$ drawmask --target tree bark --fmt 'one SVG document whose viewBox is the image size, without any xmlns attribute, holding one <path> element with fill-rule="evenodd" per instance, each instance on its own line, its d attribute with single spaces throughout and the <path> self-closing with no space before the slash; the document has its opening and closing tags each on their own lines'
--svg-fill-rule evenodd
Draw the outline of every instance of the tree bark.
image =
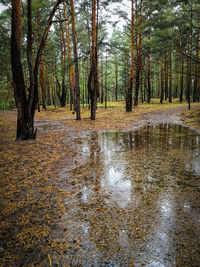
<svg viewBox="0 0 200 267">
<path fill-rule="evenodd" d="M 55 101 L 54 88 L 54 82 L 53 75 L 51 75 L 51 96 L 54 107 L 56 105 Z"/>
<path fill-rule="evenodd" d="M 161 62 L 161 92 L 160 99 L 160 103 L 163 104 L 164 94 L 164 73 L 162 72 L 164 72 L 163 68 L 164 70 L 163 63 L 163 57 L 162 55 Z"/>
<path fill-rule="evenodd" d="M 187 58 L 187 97 L 188 105 L 188 109 L 190 109 L 190 98 L 191 82 L 191 59 L 189 58 Z M 191 55 L 191 43 L 190 38 L 189 36 L 188 47 L 188 54 Z"/>
<path fill-rule="evenodd" d="M 168 98 L 168 66 L 167 57 L 167 53 L 165 53 L 165 100 L 169 99 Z"/>
<path fill-rule="evenodd" d="M 170 67 L 169 82 L 169 103 L 172 103 L 172 59 L 171 50 L 171 46 L 170 48 L 170 53 L 169 58 L 170 56 L 169 61 L 170 59 L 169 65 L 170 63 L 169 69 Z M 168 76 L 167 74 L 167 78 L 168 80 Z M 167 82 L 167 86 L 168 88 L 168 84 Z"/>
<path fill-rule="evenodd" d="M 132 110 L 132 94 L 133 88 L 134 70 L 134 33 L 133 35 L 134 27 L 134 0 L 131 0 L 131 68 L 130 81 L 129 83 L 127 92 L 126 97 L 126 110 L 127 112 L 131 112 Z"/>
<path fill-rule="evenodd" d="M 62 81 L 62 88 L 60 96 L 60 101 L 61 107 L 65 107 L 66 106 L 66 102 L 67 88 L 65 85 L 66 66 L 66 49 L 64 33 L 63 25 L 61 19 L 61 13 L 59 8 L 60 27 L 61 33 L 61 43 L 60 41 L 61 48 L 60 46 L 61 54 L 61 59 Z"/>
<path fill-rule="evenodd" d="M 98 89 L 98 81 L 97 62 L 97 32 L 96 13 L 96 0 L 92 0 L 92 46 L 91 61 L 91 65 L 90 76 L 88 82 L 88 90 L 90 94 L 91 106 L 91 120 L 95 120 L 96 114 L 97 103 Z"/>
<path fill-rule="evenodd" d="M 184 56 L 182 53 L 182 57 L 181 72 L 181 81 L 180 96 L 180 101 L 182 104 L 183 98 L 183 94 L 184 80 Z"/>
<path fill-rule="evenodd" d="M 73 108 L 74 102 L 74 89 L 75 81 L 74 74 L 74 70 L 72 62 L 71 54 L 70 43 L 69 26 L 66 14 L 66 11 L 65 2 L 63 2 L 64 17 L 65 23 L 65 29 L 67 45 L 68 59 L 70 65 L 69 66 L 69 75 L 70 93 L 70 110 L 74 109 Z"/>
<path fill-rule="evenodd" d="M 115 62 L 115 101 L 118 101 L 118 62 L 117 57 L 116 55 Z"/>
<path fill-rule="evenodd" d="M 104 86 L 103 71 L 103 58 L 101 61 L 101 104 L 103 104 L 104 98 Z"/>
<path fill-rule="evenodd" d="M 76 120 L 80 120 L 81 119 L 80 108 L 80 93 L 79 76 L 79 72 L 78 59 L 77 42 L 76 37 L 75 22 L 74 5 L 73 0 L 70 0 L 71 8 L 71 14 L 72 30 L 73 48 L 74 55 L 75 73 L 75 96 L 76 94 L 75 104 L 76 116 Z"/>
<path fill-rule="evenodd" d="M 198 71 L 198 64 L 199 63 L 195 62 L 195 70 L 194 85 L 193 98 L 193 102 L 196 102 L 198 98 L 198 86 L 199 82 Z M 199 30 L 197 33 L 196 49 L 196 59 L 198 62 L 199 58 Z"/>
<path fill-rule="evenodd" d="M 23 71 L 21 60 L 21 38 L 22 34 L 21 15 L 21 9 L 20 0 L 12 0 L 12 5 L 11 38 L 11 61 L 12 71 L 14 90 L 15 101 L 17 109 L 17 129 L 16 140 L 24 140 L 35 137 L 34 133 L 33 124 L 33 119 L 30 115 L 28 111 L 28 103 L 27 103 L 25 87 Z"/>
<path fill-rule="evenodd" d="M 151 74 L 150 69 L 151 65 L 150 58 L 150 38 L 151 38 L 149 34 L 148 38 L 149 44 L 148 52 L 147 63 L 147 79 L 148 83 L 147 98 L 147 103 L 150 103 L 151 99 L 151 80 L 150 78 Z"/>
<path fill-rule="evenodd" d="M 50 89 L 49 75 L 48 72 L 48 64 L 47 63 L 45 64 L 46 70 L 46 81 L 47 95 L 47 104 L 50 105 L 51 105 Z"/>
<path fill-rule="evenodd" d="M 108 92 L 107 77 L 107 73 L 108 75 L 107 70 L 107 53 L 106 51 L 106 56 L 105 69 L 105 73 L 106 71 L 105 76 L 105 109 L 107 109 L 107 100 Z"/>
<path fill-rule="evenodd" d="M 41 90 L 42 100 L 42 106 L 45 111 L 46 109 L 46 97 L 44 81 L 44 69 L 43 56 L 41 56 L 39 71 L 39 77 Z M 36 13 L 37 26 L 38 36 L 38 47 L 40 44 L 42 39 L 41 30 L 40 17 L 40 13 L 39 8 Z"/>
<path fill-rule="evenodd" d="M 142 39 L 141 22 L 142 4 L 142 0 L 140 1 L 140 5 L 139 12 L 140 12 L 139 17 L 138 19 L 139 23 L 136 23 L 136 28 L 139 27 L 139 37 L 140 38 L 138 38 L 137 29 L 136 32 L 136 49 L 137 53 L 136 60 L 136 71 L 135 88 L 135 93 L 134 102 L 134 106 L 138 106 L 138 100 L 140 84 L 140 76 L 142 61 Z M 139 45 L 138 44 L 138 39 L 139 39 Z M 137 0 L 136 2 L 136 6 L 137 6 Z M 136 12 L 137 12 L 137 8 L 136 7 Z"/>
<path fill-rule="evenodd" d="M 43 49 L 45 44 L 52 21 L 54 15 L 56 10 L 59 5 L 63 0 L 57 0 L 52 10 L 50 15 L 43 35 L 41 41 L 37 54 L 34 67 L 33 75 L 34 79 L 33 82 L 33 86 L 29 88 L 28 98 L 26 98 L 26 94 L 24 80 L 23 70 L 21 60 L 21 34 L 22 30 L 21 19 L 21 9 L 20 0 L 12 0 L 12 6 L 11 29 L 11 62 L 13 79 L 14 91 L 15 100 L 17 109 L 17 140 L 32 139 L 36 137 L 36 131 L 34 131 L 34 116 L 38 101 L 38 71 Z M 29 50 L 31 47 L 32 36 L 31 35 L 32 28 L 31 22 L 31 18 L 28 18 L 28 52 L 29 68 L 30 66 L 30 62 L 31 54 Z M 29 1 L 28 6 L 28 16 L 31 16 L 31 1 Z"/>
</svg>

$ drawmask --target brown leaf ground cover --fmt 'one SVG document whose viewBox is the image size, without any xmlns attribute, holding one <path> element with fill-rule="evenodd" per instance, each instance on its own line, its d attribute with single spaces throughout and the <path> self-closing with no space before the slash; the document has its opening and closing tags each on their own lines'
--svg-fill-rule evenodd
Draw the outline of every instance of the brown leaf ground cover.
<svg viewBox="0 0 200 267">
<path fill-rule="evenodd" d="M 199 114 L 200 104 L 194 104 L 191 111 L 187 111 L 187 104 L 185 103 L 180 104 L 177 100 L 172 104 L 168 104 L 166 101 L 163 105 L 159 104 L 158 100 L 154 100 L 151 104 L 143 104 L 138 107 L 134 107 L 132 112 L 128 113 L 125 110 L 125 105 L 124 101 L 114 102 L 110 102 L 106 110 L 103 105 L 99 105 L 97 112 L 96 120 L 91 122 L 90 117 L 90 112 L 87 106 L 81 110 L 81 121 L 75 121 L 75 115 L 67 108 L 56 108 L 52 107 L 45 111 L 36 114 L 36 120 L 59 120 L 65 125 L 72 128 L 77 131 L 94 130 L 94 131 L 103 130 L 110 131 L 108 130 L 116 131 L 131 130 L 137 126 L 141 126 L 147 123 L 156 123 L 165 122 L 167 116 L 175 115 L 179 120 L 181 115 L 186 120 L 186 124 L 199 128 Z M 192 113 L 193 120 L 192 121 L 189 119 L 191 116 Z M 196 120 L 196 124 L 192 123 Z M 174 121 L 175 123 L 178 121 Z"/>
<path fill-rule="evenodd" d="M 1 175 L 0 186 L 1 206 L 0 229 L 0 252 L 3 266 L 45 266 L 52 265 L 51 259 L 54 254 L 61 255 L 66 253 L 67 244 L 63 238 L 63 232 L 59 228 L 59 221 L 61 217 L 66 211 L 64 205 L 64 199 L 73 193 L 63 189 L 60 183 L 59 173 L 65 166 L 71 162 L 75 162 L 79 155 L 78 148 L 71 145 L 70 140 L 75 136 L 81 135 L 82 131 L 121 131 L 130 130 L 148 123 L 164 122 L 173 118 L 181 122 L 179 116 L 184 112 L 184 122 L 193 127 L 200 129 L 200 106 L 198 103 L 191 111 L 187 111 L 187 105 L 175 103 L 171 105 L 165 104 L 162 106 L 157 103 L 142 105 L 136 108 L 130 113 L 126 113 L 124 107 L 124 102 L 109 103 L 107 110 L 102 105 L 98 108 L 96 121 L 91 121 L 88 108 L 82 109 L 82 121 L 75 121 L 75 115 L 67 108 L 58 108 L 50 107 L 46 111 L 36 112 L 35 122 L 38 127 L 37 140 L 15 142 L 16 122 L 16 111 L 0 111 L 0 171 Z"/>
</svg>

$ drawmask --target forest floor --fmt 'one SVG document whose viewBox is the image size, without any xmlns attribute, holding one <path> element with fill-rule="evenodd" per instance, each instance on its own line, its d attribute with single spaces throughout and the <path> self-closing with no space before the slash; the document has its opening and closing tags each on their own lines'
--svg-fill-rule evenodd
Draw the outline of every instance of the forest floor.
<svg viewBox="0 0 200 267">
<path fill-rule="evenodd" d="M 177 102 L 170 104 L 166 102 L 162 105 L 155 101 L 150 104 L 142 104 L 137 107 L 133 107 L 133 111 L 128 114 L 125 110 L 125 104 L 123 100 L 118 102 L 112 102 L 108 103 L 108 107 L 106 110 L 103 105 L 99 105 L 97 112 L 95 121 L 90 121 L 90 112 L 87 107 L 81 110 L 81 121 L 75 121 L 75 115 L 69 109 L 57 108 L 53 107 L 44 112 L 36 113 L 36 121 L 45 120 L 58 120 L 64 125 L 72 128 L 77 131 L 124 131 L 133 130 L 139 127 L 143 126 L 147 124 L 170 123 L 180 123 L 192 127 L 200 129 L 200 103 L 193 103 L 190 112 L 186 103 L 181 104 Z"/>
<path fill-rule="evenodd" d="M 63 240 L 63 234 L 66 230 L 63 226 L 59 226 L 62 215 L 66 213 L 66 208 L 64 199 L 69 198 L 74 194 L 73 190 L 69 191 L 60 183 L 60 174 L 62 170 L 71 164 L 75 164 L 81 159 L 78 142 L 72 142 L 73 138 L 83 136 L 83 132 L 100 131 L 128 131 L 136 129 L 142 126 L 160 123 L 172 123 L 184 125 L 200 130 L 200 103 L 192 104 L 192 109 L 188 112 L 186 103 L 182 104 L 177 103 L 161 105 L 157 103 L 141 105 L 129 113 L 126 113 L 124 107 L 125 103 L 121 101 L 114 103 L 108 103 L 108 108 L 106 109 L 101 105 L 97 110 L 97 118 L 94 122 L 90 120 L 90 114 L 88 108 L 82 109 L 82 121 L 76 121 L 75 116 L 68 108 L 50 107 L 46 111 L 36 112 L 35 121 L 35 126 L 38 130 L 36 140 L 15 142 L 16 124 L 16 111 L 12 110 L 6 111 L 0 111 L 0 170 L 1 174 L 0 187 L 1 204 L 0 233 L 0 254 L 3 266 L 30 266 L 34 263 L 38 266 L 52 266 L 52 258 L 54 262 L 69 249 L 67 242 Z M 73 250 L 77 249 L 78 244 L 74 241 Z"/>
</svg>

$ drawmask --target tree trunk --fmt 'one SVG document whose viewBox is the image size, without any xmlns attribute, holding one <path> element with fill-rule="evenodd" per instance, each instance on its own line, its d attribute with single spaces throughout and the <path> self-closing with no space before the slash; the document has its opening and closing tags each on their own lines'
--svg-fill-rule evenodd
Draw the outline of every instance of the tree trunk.
<svg viewBox="0 0 200 267">
<path fill-rule="evenodd" d="M 188 41 L 188 54 L 189 56 L 187 60 L 187 94 L 188 108 L 190 111 L 191 105 L 190 93 L 191 89 L 191 60 L 192 48 L 191 50 L 192 42 L 192 23 L 193 17 L 192 0 L 190 3 L 190 29 Z"/>
<path fill-rule="evenodd" d="M 40 82 L 42 97 L 42 105 L 43 109 L 47 110 L 46 109 L 46 94 L 45 90 L 44 75 L 44 67 L 43 58 L 41 55 L 41 65 L 39 69 L 40 73 L 39 71 L 40 81 Z"/>
<path fill-rule="evenodd" d="M 103 104 L 104 96 L 104 85 L 103 82 L 104 84 L 103 73 L 103 58 L 101 61 L 101 104 Z"/>
<path fill-rule="evenodd" d="M 150 103 L 151 99 L 151 83 L 150 78 L 151 74 L 150 69 L 151 65 L 150 58 L 150 43 L 149 43 L 148 53 L 147 64 L 147 79 L 148 83 L 147 98 L 147 103 Z M 148 41 L 150 42 L 150 35 L 148 37 Z"/>
<path fill-rule="evenodd" d="M 140 38 L 138 38 L 137 29 L 136 32 L 136 49 L 137 53 L 136 62 L 136 72 L 135 87 L 135 91 L 134 106 L 138 106 L 138 99 L 140 84 L 140 76 L 142 60 L 142 36 L 141 25 L 141 21 L 142 15 L 141 17 L 142 7 L 142 0 L 141 0 L 140 5 L 140 14 L 138 19 L 139 23 L 136 23 L 136 27 L 139 27 L 139 37 Z M 139 39 L 139 46 L 138 45 L 138 39 Z M 137 0 L 136 2 L 136 7 L 137 5 Z M 136 9 L 137 11 L 137 8 Z"/>
<path fill-rule="evenodd" d="M 132 0 L 131 3 L 132 4 L 131 7 L 131 67 L 130 82 L 128 86 L 128 88 L 126 98 L 126 110 L 127 112 L 131 112 L 132 110 L 132 93 L 133 87 L 134 69 L 134 33 L 133 35 L 134 27 L 134 0 Z"/>
<path fill-rule="evenodd" d="M 31 0 L 28 0 L 27 7 L 27 18 L 28 26 L 27 43 L 27 59 L 29 74 L 29 80 L 30 82 L 28 91 L 32 91 L 33 90 L 34 82 L 34 76 L 33 67 L 32 60 L 33 62 L 32 53 L 32 47 L 33 43 L 32 32 L 32 9 Z"/>
<path fill-rule="evenodd" d="M 49 75 L 48 72 L 48 64 L 47 63 L 45 64 L 46 70 L 46 81 L 47 95 L 47 105 L 51 105 L 50 89 Z"/>
<path fill-rule="evenodd" d="M 164 73 L 162 72 L 164 72 L 163 68 L 164 70 L 163 63 L 163 57 L 162 55 L 161 62 L 161 92 L 160 99 L 160 103 L 163 104 L 164 94 Z"/>
<path fill-rule="evenodd" d="M 198 72 L 198 64 L 199 63 L 195 62 L 195 71 L 194 86 L 193 98 L 193 102 L 196 102 L 198 98 L 198 85 L 199 81 Z M 199 30 L 197 33 L 196 49 L 196 59 L 198 62 L 199 58 Z"/>
<path fill-rule="evenodd" d="M 140 83 L 141 97 L 141 102 L 144 103 L 144 99 L 143 90 L 143 72 L 141 72 L 141 78 Z"/>
<path fill-rule="evenodd" d="M 105 109 L 107 109 L 107 97 L 108 93 L 107 80 L 107 54 L 106 52 L 106 56 L 105 69 L 106 73 L 105 74 Z"/>
<path fill-rule="evenodd" d="M 80 93 L 79 78 L 79 74 L 78 57 L 77 44 L 76 37 L 75 22 L 74 5 L 73 0 L 70 0 L 71 8 L 71 16 L 72 30 L 73 48 L 74 55 L 75 73 L 75 93 L 76 97 L 75 101 L 76 119 L 76 120 L 80 120 L 81 119 L 80 108 Z"/>
<path fill-rule="evenodd" d="M 11 38 L 11 59 L 12 71 L 14 90 L 15 101 L 17 109 L 17 131 L 16 140 L 23 140 L 35 138 L 35 135 L 33 125 L 33 116 L 29 112 L 28 101 L 27 101 L 25 88 L 23 70 L 21 60 L 21 38 L 22 32 L 21 17 L 21 9 L 20 0 L 12 0 L 12 5 Z"/>
<path fill-rule="evenodd" d="M 61 64 L 62 74 L 61 72 L 62 78 L 62 92 L 60 96 L 60 101 L 61 107 L 65 107 L 66 106 L 66 102 L 67 88 L 65 85 L 66 67 L 66 49 L 64 33 L 63 24 L 61 19 L 62 19 L 61 13 L 59 8 L 60 29 L 61 31 L 61 41 L 60 43 L 61 47 L 60 46 L 61 53 Z"/>
<path fill-rule="evenodd" d="M 52 21 L 54 15 L 57 8 L 62 0 L 57 0 L 52 10 L 50 15 L 43 35 L 37 53 L 33 74 L 34 79 L 33 84 L 29 89 L 28 99 L 26 98 L 26 94 L 24 80 L 23 70 L 21 60 L 21 33 L 22 29 L 21 22 L 21 11 L 20 0 L 12 0 L 12 5 L 11 38 L 11 62 L 13 78 L 14 93 L 18 116 L 17 119 L 17 140 L 33 139 L 36 135 L 36 131 L 34 131 L 34 116 L 38 101 L 38 71 L 43 49 L 45 44 Z M 31 15 L 31 0 L 28 2 L 28 40 L 28 51 L 29 69 L 30 67 L 30 62 L 31 54 L 29 50 L 31 46 L 32 32 L 31 18 L 29 18 Z"/>
<path fill-rule="evenodd" d="M 170 59 L 169 57 L 170 63 L 169 61 L 170 67 L 169 82 L 169 103 L 172 103 L 172 59 L 171 50 L 171 46 L 170 48 L 170 56 L 169 54 Z M 167 78 L 168 80 L 168 76 L 167 74 Z"/>
<path fill-rule="evenodd" d="M 180 101 L 182 104 L 183 98 L 183 94 L 184 80 L 184 56 L 182 53 L 182 57 L 181 72 L 181 81 L 180 96 Z"/>
<path fill-rule="evenodd" d="M 188 109 L 190 109 L 190 97 L 191 81 L 191 60 L 188 56 L 187 63 L 187 97 L 188 105 Z M 188 55 L 191 55 L 191 48 L 190 43 L 191 45 L 190 41 L 190 37 L 188 43 Z"/>
<path fill-rule="evenodd" d="M 47 110 L 46 109 L 46 97 L 44 81 L 44 69 L 43 56 L 41 56 L 41 60 L 39 70 L 39 76 L 41 91 L 42 101 L 42 105 L 43 109 Z M 40 44 L 42 39 L 41 30 L 40 17 L 40 13 L 39 9 L 37 9 L 36 16 L 37 23 L 38 39 L 38 47 Z"/>
<path fill-rule="evenodd" d="M 53 75 L 51 75 L 51 96 L 53 104 L 55 107 L 55 102 L 54 89 L 54 82 Z"/>
<path fill-rule="evenodd" d="M 95 120 L 96 114 L 97 101 L 98 91 L 98 83 L 97 64 L 97 34 L 96 15 L 96 0 L 92 0 L 92 44 L 91 63 L 91 67 L 89 80 L 88 85 L 88 89 L 90 94 L 91 106 L 91 120 Z"/>
<path fill-rule="evenodd" d="M 116 55 L 115 62 L 115 101 L 118 101 L 118 62 L 117 57 Z"/>
<path fill-rule="evenodd" d="M 169 99 L 168 98 L 168 66 L 167 57 L 167 53 L 165 53 L 165 100 Z M 170 103 L 170 100 L 169 101 Z"/>
<path fill-rule="evenodd" d="M 70 65 L 69 66 L 69 77 L 70 93 L 70 110 L 74 109 L 73 108 L 74 102 L 74 86 L 75 84 L 74 79 L 75 81 L 74 74 L 74 69 L 73 67 L 71 55 L 70 42 L 69 27 L 67 18 L 66 13 L 65 2 L 63 2 L 64 18 L 65 22 L 65 26 L 66 38 L 67 44 L 68 60 Z"/>
</svg>

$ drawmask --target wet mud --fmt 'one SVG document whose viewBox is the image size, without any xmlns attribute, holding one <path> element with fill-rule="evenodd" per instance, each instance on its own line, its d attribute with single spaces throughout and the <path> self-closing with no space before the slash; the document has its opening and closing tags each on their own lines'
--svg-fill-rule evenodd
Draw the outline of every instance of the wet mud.
<svg viewBox="0 0 200 267">
<path fill-rule="evenodd" d="M 73 193 L 65 199 L 66 212 L 62 217 L 59 224 L 59 229 L 65 229 L 64 236 L 68 246 L 63 257 L 57 257 L 57 262 L 62 265 L 67 264 L 71 266 L 194 266 L 200 266 L 200 136 L 194 131 L 182 126 L 173 124 L 161 124 L 154 126 L 146 126 L 137 131 L 125 132 L 107 132 L 101 133 L 93 132 L 73 141 L 79 152 L 79 158 L 60 172 L 60 185 L 63 189 Z"/>
</svg>

